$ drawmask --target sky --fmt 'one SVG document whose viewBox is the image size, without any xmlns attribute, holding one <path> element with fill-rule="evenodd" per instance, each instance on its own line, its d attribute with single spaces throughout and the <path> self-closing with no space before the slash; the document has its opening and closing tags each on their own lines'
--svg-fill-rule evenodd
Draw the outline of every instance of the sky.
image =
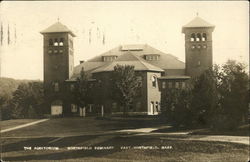
<svg viewBox="0 0 250 162">
<path fill-rule="evenodd" d="M 220 64 L 225 63 L 228 59 L 232 59 L 249 64 L 249 7 L 247 1 L 182 1 L 178 2 L 162 1 L 92 1 L 32 1 L 28 2 L 22 1 L 4 1 L 0 3 L 0 19 L 3 29 L 3 44 L 0 46 L 1 62 L 0 76 L 18 79 L 38 79 L 43 80 L 43 38 L 40 32 L 44 29 L 58 21 L 58 20 L 69 28 L 78 36 L 74 38 L 74 60 L 75 66 L 78 65 L 80 60 L 87 60 L 108 50 L 122 44 L 148 44 L 166 53 L 170 53 L 177 57 L 180 61 L 185 61 L 184 35 L 181 31 L 182 27 L 193 19 L 198 14 L 203 19 L 216 26 L 213 35 L 213 63 Z M 9 26 L 10 42 L 8 45 L 8 27 Z M 103 43 L 103 35 L 105 38 L 105 43 Z M 91 29 L 91 36 L 88 33 Z M 91 37 L 91 42 L 88 41 Z"/>
</svg>

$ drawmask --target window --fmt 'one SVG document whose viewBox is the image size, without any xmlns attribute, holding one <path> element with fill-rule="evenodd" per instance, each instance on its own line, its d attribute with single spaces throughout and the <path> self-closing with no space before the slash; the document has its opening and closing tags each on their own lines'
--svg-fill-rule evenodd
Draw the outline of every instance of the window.
<svg viewBox="0 0 250 162">
<path fill-rule="evenodd" d="M 52 52 L 52 50 L 48 50 L 48 53 L 51 54 Z"/>
<path fill-rule="evenodd" d="M 186 86 L 185 82 L 182 82 L 182 89 L 185 89 L 186 87 Z"/>
<path fill-rule="evenodd" d="M 54 53 L 58 53 L 58 50 L 54 50 Z"/>
<path fill-rule="evenodd" d="M 195 49 L 195 45 L 192 45 L 191 48 L 194 49 Z"/>
<path fill-rule="evenodd" d="M 152 86 L 155 87 L 156 87 L 156 77 L 154 76 L 153 75 L 151 79 L 152 81 Z"/>
<path fill-rule="evenodd" d="M 49 39 L 49 46 L 53 46 L 53 40 L 51 39 Z"/>
<path fill-rule="evenodd" d="M 140 111 L 141 109 L 141 102 L 139 100 L 136 104 L 136 111 Z"/>
<path fill-rule="evenodd" d="M 63 46 L 64 42 L 64 38 L 60 38 L 59 46 Z"/>
<path fill-rule="evenodd" d="M 165 89 L 166 87 L 166 82 L 164 80 L 162 83 L 162 89 Z"/>
<path fill-rule="evenodd" d="M 156 110 L 158 112 L 160 112 L 160 102 L 156 102 L 156 106 L 155 104 Z"/>
<path fill-rule="evenodd" d="M 207 39 L 206 33 L 203 33 L 202 36 L 202 41 L 206 41 Z"/>
<path fill-rule="evenodd" d="M 74 84 L 70 84 L 70 91 L 74 91 L 75 87 Z"/>
<path fill-rule="evenodd" d="M 75 104 L 71 104 L 71 112 L 75 113 L 76 111 L 77 113 L 77 106 Z"/>
<path fill-rule="evenodd" d="M 200 49 L 201 47 L 201 45 L 198 45 L 197 48 Z"/>
<path fill-rule="evenodd" d="M 205 45 L 203 45 L 204 50 L 206 48 L 208 47 Z"/>
<path fill-rule="evenodd" d="M 172 82 L 168 82 L 168 87 L 171 88 L 172 88 L 172 84 L 173 86 Z"/>
<path fill-rule="evenodd" d="M 58 46 L 58 41 L 56 37 L 54 40 L 54 46 Z"/>
<path fill-rule="evenodd" d="M 202 34 L 198 33 L 196 39 L 196 41 L 200 41 L 201 39 L 201 35 Z"/>
<path fill-rule="evenodd" d="M 55 83 L 54 84 L 54 88 L 55 92 L 58 92 L 59 90 L 59 83 L 57 82 Z"/>
<path fill-rule="evenodd" d="M 179 88 L 179 82 L 176 82 L 175 84 L 175 88 Z"/>
<path fill-rule="evenodd" d="M 59 50 L 59 53 L 63 53 L 63 50 Z"/>
<path fill-rule="evenodd" d="M 190 40 L 191 42 L 195 41 L 195 34 L 193 33 L 192 32 Z"/>
</svg>

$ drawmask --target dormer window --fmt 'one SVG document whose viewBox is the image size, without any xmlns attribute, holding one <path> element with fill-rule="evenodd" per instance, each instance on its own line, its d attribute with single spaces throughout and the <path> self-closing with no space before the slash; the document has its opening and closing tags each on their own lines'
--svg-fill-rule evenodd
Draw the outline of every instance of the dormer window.
<svg viewBox="0 0 250 162">
<path fill-rule="evenodd" d="M 54 40 L 54 46 L 58 46 L 58 41 L 56 37 Z"/>
<path fill-rule="evenodd" d="M 145 59 L 149 61 L 155 61 L 159 60 L 159 55 L 155 54 L 151 54 L 149 55 L 145 55 Z"/>
<path fill-rule="evenodd" d="M 118 56 L 103 56 L 103 61 L 106 62 L 110 62 L 114 61 L 117 57 Z"/>
<path fill-rule="evenodd" d="M 63 46 L 64 42 L 64 38 L 60 38 L 59 46 Z"/>
</svg>

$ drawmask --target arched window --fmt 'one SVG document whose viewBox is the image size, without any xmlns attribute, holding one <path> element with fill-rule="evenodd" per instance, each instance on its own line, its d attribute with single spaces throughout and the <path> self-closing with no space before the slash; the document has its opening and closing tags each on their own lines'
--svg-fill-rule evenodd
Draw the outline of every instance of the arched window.
<svg viewBox="0 0 250 162">
<path fill-rule="evenodd" d="M 63 46 L 64 42 L 64 38 L 60 38 L 59 46 Z"/>
<path fill-rule="evenodd" d="M 202 41 L 206 41 L 207 40 L 207 36 L 206 33 L 203 33 L 202 36 Z"/>
<path fill-rule="evenodd" d="M 193 33 L 192 32 L 190 40 L 191 42 L 195 41 L 195 34 Z"/>
<path fill-rule="evenodd" d="M 196 41 L 200 41 L 201 39 L 201 35 L 202 34 L 198 33 L 196 39 Z"/>
<path fill-rule="evenodd" d="M 58 46 L 58 41 L 56 37 L 54 40 L 54 46 Z"/>
<path fill-rule="evenodd" d="M 49 46 L 53 46 L 53 40 L 51 39 L 49 39 Z"/>
<path fill-rule="evenodd" d="M 156 76 L 152 76 L 151 81 L 152 79 L 152 86 L 155 87 L 156 87 L 156 81 L 157 83 Z"/>
</svg>

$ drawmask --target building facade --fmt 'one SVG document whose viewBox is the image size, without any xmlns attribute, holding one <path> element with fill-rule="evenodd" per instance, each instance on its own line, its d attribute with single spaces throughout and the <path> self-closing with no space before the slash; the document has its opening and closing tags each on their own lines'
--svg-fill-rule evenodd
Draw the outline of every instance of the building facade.
<svg viewBox="0 0 250 162">
<path fill-rule="evenodd" d="M 199 76 L 204 71 L 212 66 L 212 34 L 214 26 L 197 16 L 190 22 L 181 29 L 185 36 L 185 63 L 179 60 L 171 54 L 164 53 L 154 48 L 147 44 L 140 44 L 122 45 L 110 50 L 91 59 L 85 62 L 81 61 L 80 64 L 74 67 L 74 58 L 73 39 L 76 35 L 64 25 L 58 22 L 49 27 L 41 32 L 44 38 L 44 88 L 48 112 L 54 115 L 70 115 L 106 113 L 111 114 L 117 114 L 121 113 L 123 108 L 113 99 L 110 89 L 113 83 L 109 78 L 116 65 L 133 65 L 137 76 L 141 83 L 140 89 L 131 106 L 128 111 L 132 114 L 137 114 L 156 115 L 161 112 L 162 92 L 172 88 L 176 88 L 181 89 L 186 87 L 190 78 Z M 82 68 L 89 77 L 89 82 L 91 98 L 86 109 L 79 108 L 73 101 L 73 91 L 75 82 L 80 75 Z"/>
</svg>

